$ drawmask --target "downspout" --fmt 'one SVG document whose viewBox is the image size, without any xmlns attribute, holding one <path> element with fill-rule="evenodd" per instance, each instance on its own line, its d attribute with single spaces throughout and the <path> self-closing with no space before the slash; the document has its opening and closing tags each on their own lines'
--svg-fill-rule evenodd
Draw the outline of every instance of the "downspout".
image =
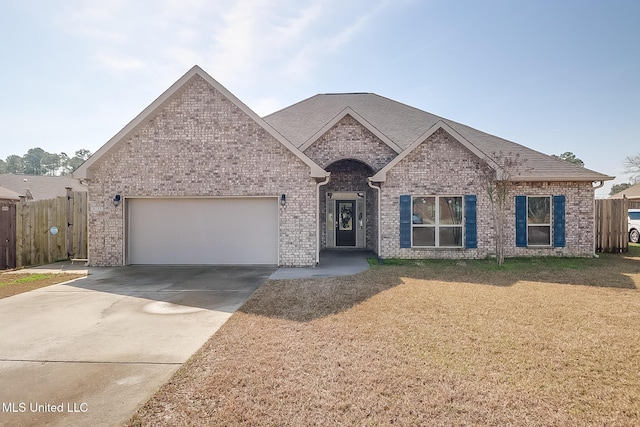
<svg viewBox="0 0 640 427">
<path fill-rule="evenodd" d="M 381 243 L 381 186 L 375 186 L 371 180 L 371 178 L 368 178 L 368 186 L 377 191 L 377 231 L 377 256 L 380 261 Z"/>
<path fill-rule="evenodd" d="M 316 222 L 317 225 L 316 230 L 316 265 L 318 265 L 320 260 L 320 187 L 325 185 L 329 183 L 331 177 L 329 172 L 324 181 L 317 182 L 316 187 L 317 185 Z"/>
<path fill-rule="evenodd" d="M 603 187 L 605 182 L 600 180 L 598 186 L 593 186 L 593 183 L 595 183 L 598 181 L 594 181 L 592 184 L 592 188 L 594 189 L 593 211 L 593 235 L 594 239 L 593 246 L 593 257 L 595 258 L 599 258 L 599 256 L 596 252 L 595 241 L 597 233 L 596 224 L 596 207 L 595 190 Z"/>
</svg>

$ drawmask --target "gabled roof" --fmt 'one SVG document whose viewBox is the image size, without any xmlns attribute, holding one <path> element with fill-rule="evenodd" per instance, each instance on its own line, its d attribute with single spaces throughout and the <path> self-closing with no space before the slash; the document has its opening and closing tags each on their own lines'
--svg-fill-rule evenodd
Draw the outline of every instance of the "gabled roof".
<svg viewBox="0 0 640 427">
<path fill-rule="evenodd" d="M 346 116 L 351 116 L 367 129 L 375 135 L 397 153 L 401 153 L 404 150 L 387 137 L 370 123 L 351 108 L 349 106 L 343 110 L 324 126 L 313 135 L 307 139 L 308 140 L 299 147 L 301 151 L 304 151 Z"/>
<path fill-rule="evenodd" d="M 352 111 L 360 117 L 358 121 L 365 122 L 386 138 L 404 151 L 410 151 L 423 142 L 425 138 L 440 128 L 446 130 L 462 144 L 485 160 L 497 164 L 500 156 L 518 156 L 522 162 L 522 166 L 511 175 L 522 181 L 600 181 L 614 179 L 609 176 L 575 165 L 470 127 L 435 115 L 372 93 L 353 93 L 349 94 L 332 94 L 316 95 L 263 118 L 295 146 L 301 148 L 310 145 L 313 139 L 320 137 L 329 124 L 346 109 Z"/>
<path fill-rule="evenodd" d="M 621 198 L 625 197 L 629 199 L 640 199 L 640 184 L 636 184 L 626 189 L 609 197 L 614 199 Z"/>
<path fill-rule="evenodd" d="M 301 160 L 311 168 L 311 176 L 315 178 L 324 178 L 330 174 L 325 171 L 285 138 L 217 81 L 196 65 L 183 76 L 137 116 L 119 132 L 105 144 L 74 172 L 74 177 L 81 178 L 91 178 L 91 168 L 97 161 L 141 123 L 150 116 L 195 76 L 199 76 L 218 91 L 264 129 L 269 134 L 286 147 Z"/>
<path fill-rule="evenodd" d="M 14 191 L 4 187 L 0 187 L 0 200 L 4 200 L 19 201 L 20 199 L 18 193 Z"/>
<path fill-rule="evenodd" d="M 66 187 L 70 187 L 73 191 L 87 191 L 87 187 L 81 184 L 80 181 L 69 176 L 50 176 L 28 175 L 4 174 L 0 174 L 0 186 L 16 192 L 20 196 L 26 196 L 28 199 L 39 200 L 53 199 L 57 197 L 66 196 Z"/>
</svg>

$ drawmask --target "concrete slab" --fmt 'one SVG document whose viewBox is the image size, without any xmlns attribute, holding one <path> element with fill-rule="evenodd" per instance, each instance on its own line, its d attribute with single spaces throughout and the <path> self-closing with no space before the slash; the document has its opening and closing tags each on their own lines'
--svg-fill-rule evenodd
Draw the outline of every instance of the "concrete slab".
<svg viewBox="0 0 640 427">
<path fill-rule="evenodd" d="M 353 275 L 367 270 L 370 267 L 366 258 L 375 257 L 372 251 L 360 250 L 329 250 L 320 252 L 320 262 L 316 267 L 302 268 L 291 268 L 281 267 L 272 274 L 270 280 L 283 280 L 313 278 L 324 277 L 333 277 Z"/>
<path fill-rule="evenodd" d="M 17 270 L 5 271 L 2 273 L 18 273 L 16 274 L 25 273 L 70 273 L 87 274 L 89 273 L 89 269 L 84 262 L 61 261 L 55 263 L 38 266 L 22 268 Z M 97 271 L 98 269 L 91 269 Z"/>
<path fill-rule="evenodd" d="M 211 267 L 207 266 L 151 267 L 132 266 L 108 269 L 90 269 L 88 277 L 64 284 L 51 286 L 0 300 L 0 425 L 24 426 L 39 425 L 65 426 L 96 425 L 121 425 L 216 331 L 273 272 L 275 268 L 257 267 Z"/>
</svg>

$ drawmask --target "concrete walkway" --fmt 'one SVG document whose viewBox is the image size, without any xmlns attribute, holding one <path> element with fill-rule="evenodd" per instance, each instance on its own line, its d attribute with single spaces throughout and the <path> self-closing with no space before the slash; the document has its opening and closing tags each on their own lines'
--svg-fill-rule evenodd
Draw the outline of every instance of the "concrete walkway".
<svg viewBox="0 0 640 427">
<path fill-rule="evenodd" d="M 261 267 L 152 267 L 133 266 L 129 267 L 90 269 L 88 277 L 63 284 L 54 285 L 0 300 L 0 425 L 23 426 L 112 426 L 121 425 L 164 384 L 187 359 L 204 344 L 207 340 L 273 272 L 275 268 Z"/>
<path fill-rule="evenodd" d="M 282 267 L 275 271 L 270 277 L 271 280 L 281 280 L 345 276 L 357 274 L 370 268 L 366 258 L 376 257 L 371 251 L 361 250 L 333 250 L 329 251 L 321 251 L 319 264 L 315 267 L 301 268 L 290 268 Z"/>
<path fill-rule="evenodd" d="M 14 273 L 73 272 L 88 274 L 86 278 L 39 289 L 0 300 L 0 426 L 52 426 L 121 425 L 165 383 L 185 361 L 207 341 L 265 280 L 317 278 L 357 274 L 369 268 L 367 257 L 375 256 L 369 251 L 322 251 L 318 267 L 304 268 L 233 267 L 197 266 L 134 266 L 110 268 L 87 267 L 82 263 L 64 262 L 18 270 Z"/>
</svg>

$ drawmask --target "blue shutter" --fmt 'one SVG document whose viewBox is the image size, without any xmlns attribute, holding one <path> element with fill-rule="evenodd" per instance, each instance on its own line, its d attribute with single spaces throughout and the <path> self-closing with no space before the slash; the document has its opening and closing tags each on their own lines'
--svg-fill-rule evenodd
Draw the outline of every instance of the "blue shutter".
<svg viewBox="0 0 640 427">
<path fill-rule="evenodd" d="M 527 200 L 526 196 L 516 196 L 515 199 L 516 232 L 516 247 L 527 247 Z"/>
<path fill-rule="evenodd" d="M 411 195 L 400 195 L 400 248 L 411 248 L 411 219 L 412 215 L 411 210 Z"/>
<path fill-rule="evenodd" d="M 477 204 L 476 195 L 465 195 L 465 248 L 477 248 Z"/>
<path fill-rule="evenodd" d="M 565 206 L 566 202 L 564 194 L 559 196 L 553 196 L 553 243 L 554 247 L 565 247 Z"/>
</svg>

